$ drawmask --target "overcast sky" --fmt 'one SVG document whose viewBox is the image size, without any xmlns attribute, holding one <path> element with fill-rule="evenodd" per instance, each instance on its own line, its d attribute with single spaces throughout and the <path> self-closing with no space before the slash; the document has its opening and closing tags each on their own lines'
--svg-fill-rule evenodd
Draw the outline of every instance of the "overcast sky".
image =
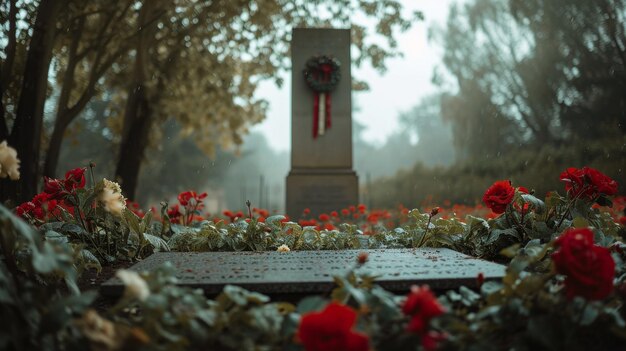
<svg viewBox="0 0 626 351">
<path fill-rule="evenodd" d="M 353 93 L 353 105 L 357 108 L 352 117 L 366 126 L 364 136 L 367 141 L 380 144 L 398 127 L 398 116 L 401 112 L 408 111 L 419 102 L 420 98 L 436 91 L 436 87 L 431 82 L 434 67 L 441 64 L 442 50 L 437 44 L 428 40 L 428 29 L 434 24 L 444 26 L 450 4 L 457 0 L 402 0 L 407 14 L 417 10 L 423 11 L 425 21 L 415 23 L 411 30 L 397 35 L 399 47 L 405 57 L 388 60 L 388 71 L 382 76 L 370 67 L 353 68 L 353 76 L 368 82 L 370 91 Z M 252 130 L 261 131 L 266 137 L 271 147 L 277 150 L 290 150 L 290 76 L 286 74 L 284 86 L 280 90 L 272 82 L 264 82 L 260 87 L 257 96 L 268 100 L 270 105 L 266 120 Z"/>
</svg>

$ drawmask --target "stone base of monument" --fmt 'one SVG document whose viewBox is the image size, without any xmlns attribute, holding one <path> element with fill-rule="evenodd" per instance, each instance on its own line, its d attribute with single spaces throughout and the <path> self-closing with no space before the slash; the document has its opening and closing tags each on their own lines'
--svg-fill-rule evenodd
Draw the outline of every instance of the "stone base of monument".
<svg viewBox="0 0 626 351">
<path fill-rule="evenodd" d="M 367 252 L 370 260 L 357 271 L 378 276 L 375 282 L 387 290 L 402 294 L 406 293 L 412 285 L 428 284 L 433 290 L 440 291 L 457 288 L 462 285 L 472 288 L 477 286 L 477 277 L 481 272 L 487 280 L 500 280 L 505 275 L 505 267 L 498 264 L 470 257 L 448 249 L 378 249 L 368 250 L 308 251 L 274 252 L 226 252 L 180 253 L 174 252 L 156 253 L 130 268 L 136 271 L 150 271 L 168 262 L 173 265 L 179 284 L 188 287 L 202 289 L 210 297 L 217 296 L 227 284 L 240 286 L 249 290 L 269 295 L 273 298 L 288 301 L 296 301 L 309 294 L 326 295 L 335 287 L 333 281 L 333 276 L 344 276 L 350 269 L 355 267 L 357 255 L 361 252 Z M 121 296 L 124 287 L 119 279 L 114 278 L 101 285 L 101 292 L 108 297 Z"/>
<path fill-rule="evenodd" d="M 301 170 L 292 170 L 287 177 L 286 209 L 289 216 L 295 221 L 302 216 L 304 209 L 307 208 L 311 210 L 310 217 L 315 218 L 322 213 L 329 213 L 332 211 L 338 211 L 349 206 L 358 204 L 358 178 L 355 172 L 351 170 L 335 169 L 305 169 Z"/>
</svg>

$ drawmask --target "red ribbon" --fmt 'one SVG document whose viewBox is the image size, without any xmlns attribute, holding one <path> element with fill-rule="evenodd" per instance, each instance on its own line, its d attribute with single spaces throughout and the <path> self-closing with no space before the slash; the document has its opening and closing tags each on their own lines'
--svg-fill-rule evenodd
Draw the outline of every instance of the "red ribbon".
<svg viewBox="0 0 626 351">
<path fill-rule="evenodd" d="M 313 128 L 313 138 L 316 139 L 319 135 L 319 126 L 320 118 L 323 118 L 324 120 L 325 129 L 327 130 L 331 128 L 331 98 L 329 93 L 326 93 L 324 99 L 321 103 L 323 103 L 325 108 L 325 115 L 320 117 L 320 95 L 317 91 L 314 95 Z"/>
<path fill-rule="evenodd" d="M 331 125 L 331 103 L 330 92 L 329 92 L 325 94 L 325 112 L 326 116 L 325 121 L 325 127 L 326 129 L 330 129 Z"/>
<path fill-rule="evenodd" d="M 324 117 L 324 123 L 325 129 L 330 129 L 331 125 L 331 103 L 330 92 L 325 92 L 325 99 L 320 103 L 323 103 L 325 108 L 325 116 L 319 116 L 320 100 L 320 92 L 315 92 L 314 98 L 313 125 L 313 138 L 316 139 L 319 135 L 319 119 Z M 321 80 L 325 82 L 330 79 L 331 67 L 330 65 L 321 65 L 321 71 L 322 75 Z M 313 72 L 314 77 L 318 80 L 318 72 Z"/>
<path fill-rule="evenodd" d="M 318 135 L 319 117 L 319 93 L 316 92 L 314 95 L 314 102 L 313 123 L 313 138 L 316 139 Z"/>
</svg>

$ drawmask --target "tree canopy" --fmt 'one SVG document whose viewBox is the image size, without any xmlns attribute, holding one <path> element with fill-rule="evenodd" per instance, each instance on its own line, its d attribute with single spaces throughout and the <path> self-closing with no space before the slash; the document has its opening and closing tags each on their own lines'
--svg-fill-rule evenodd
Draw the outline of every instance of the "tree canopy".
<svg viewBox="0 0 626 351">
<path fill-rule="evenodd" d="M 35 192 L 42 162 L 44 174 L 55 176 L 63 137 L 71 123 L 81 116 L 88 102 L 106 97 L 108 124 L 116 135 L 113 141 L 119 145 L 116 175 L 131 198 L 134 194 L 141 163 L 148 145 L 160 137 L 159 126 L 171 118 L 178 120 L 184 134 L 190 136 L 201 149 L 214 155 L 216 148 L 240 144 L 249 127 L 263 119 L 268 104 L 254 96 L 260 80 L 273 79 L 281 85 L 277 72 L 289 68 L 288 53 L 291 27 L 352 27 L 355 65 L 369 63 L 381 71 L 385 70 L 386 59 L 401 54 L 394 37 L 400 31 L 407 30 L 420 14 L 406 15 L 398 1 L 263 0 L 259 1 L 127 0 L 48 0 L 32 1 L 4 0 L 0 5 L 0 25 L 4 39 L 2 59 L 0 138 L 8 139 L 22 157 L 22 180 L 17 184 L 2 184 L 2 198 L 29 199 Z M 42 130 L 46 103 L 56 104 L 56 112 L 45 110 L 46 120 L 53 121 L 52 131 Z M 367 29 L 372 21 L 376 24 L 374 33 Z"/>
<path fill-rule="evenodd" d="M 461 159 L 504 151 L 524 145 L 555 145 L 578 139 L 621 136 L 626 129 L 623 122 L 626 118 L 625 104 L 626 60 L 626 2 L 619 0 L 587 1 L 583 0 L 523 1 L 474 0 L 463 5 L 454 5 L 451 9 L 446 28 L 437 34 L 445 49 L 443 64 L 447 73 L 443 79 L 457 88 L 448 92 L 442 102 L 442 116 L 453 124 L 457 152 Z"/>
</svg>

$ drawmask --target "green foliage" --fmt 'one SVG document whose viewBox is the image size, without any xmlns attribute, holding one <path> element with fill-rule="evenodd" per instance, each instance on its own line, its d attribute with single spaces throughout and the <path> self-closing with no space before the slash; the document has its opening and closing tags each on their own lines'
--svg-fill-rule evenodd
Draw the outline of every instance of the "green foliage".
<svg viewBox="0 0 626 351">
<path fill-rule="evenodd" d="M 445 200 L 457 204 L 474 205 L 476 200 L 482 198 L 484 191 L 497 179 L 510 179 L 516 184 L 534 190 L 537 197 L 542 198 L 549 191 L 563 188 L 558 176 L 567 167 L 581 167 L 585 165 L 600 169 L 620 184 L 626 184 L 626 151 L 623 147 L 626 138 L 607 139 L 589 141 L 573 141 L 557 147 L 543 145 L 539 147 L 526 147 L 512 152 L 478 157 L 446 167 L 427 167 L 418 163 L 410 169 L 398 172 L 395 176 L 374 181 L 370 187 L 375 208 L 392 208 L 400 204 L 411 207 L 418 205 L 418 201 L 427 198 L 432 204 L 441 205 Z"/>
<path fill-rule="evenodd" d="M 139 348 L 163 350 L 207 349 L 240 350 L 302 349 L 296 338 L 302 315 L 322 310 L 330 299 L 350 307 L 357 319 L 356 330 L 365 333 L 374 350 L 412 350 L 430 334 L 409 332 L 410 325 L 419 314 L 408 316 L 403 308 L 405 298 L 393 294 L 376 285 L 376 277 L 361 273 L 362 266 L 367 264 L 367 254 L 361 254 L 343 276 L 334 277 L 335 287 L 328 297 L 306 297 L 297 305 L 271 301 L 269 297 L 234 286 L 226 286 L 215 299 L 207 299 L 202 291 L 179 286 L 169 263 L 149 273 L 117 272 L 126 286 L 124 295 L 113 307 L 97 312 L 88 308 L 96 297 L 95 293 L 79 294 L 75 280 L 79 271 L 100 268 L 98 253 L 107 252 L 115 240 L 123 240 L 127 244 L 115 251 L 116 258 L 139 259 L 153 250 L 210 251 L 273 250 L 284 244 L 295 250 L 407 247 L 448 247 L 475 256 L 507 263 L 506 276 L 500 281 L 479 282 L 479 292 L 465 287 L 443 293 L 438 300 L 447 307 L 447 313 L 425 319 L 425 330 L 446 338 L 437 342 L 441 350 L 555 350 L 618 349 L 626 340 L 626 313 L 624 303 L 626 246 L 619 236 L 621 230 L 608 214 L 591 205 L 611 202 L 604 194 L 591 199 L 552 192 L 543 200 L 517 190 L 501 215 L 490 219 L 468 216 L 463 220 L 456 218 L 437 218 L 440 209 L 433 209 L 427 214 L 412 209 L 404 226 L 390 230 L 380 226 L 370 237 L 363 236 L 355 224 L 340 224 L 336 230 L 322 230 L 285 221 L 284 216 L 271 216 L 260 222 L 256 218 L 240 219 L 232 223 L 203 221 L 184 226 L 170 222 L 166 203 L 162 210 L 162 222 L 153 222 L 152 212 L 142 217 L 125 208 L 119 216 L 102 210 L 99 197 L 93 194 L 106 185 L 100 184 L 68 194 L 76 215 L 64 214 L 65 221 L 40 223 L 36 230 L 0 206 L 2 258 L 0 266 L 0 317 L 16 322 L 0 332 L 0 346 L 9 350 L 35 349 L 70 350 L 86 348 L 112 350 Z M 564 276 L 558 274 L 551 260 L 556 249 L 555 239 L 569 227 L 593 228 L 594 244 L 611 248 L 615 271 L 610 291 L 599 301 L 565 295 Z"/>
<path fill-rule="evenodd" d="M 67 328 L 72 318 L 82 313 L 96 297 L 95 293 L 80 293 L 76 284 L 77 272 L 88 259 L 83 259 L 81 250 L 73 246 L 66 241 L 50 236 L 47 232 L 43 235 L 14 215 L 4 207 L 0 205 L 0 224 L 2 229 L 0 252 L 0 318 L 4 321 L 10 321 L 0 332 L 0 348 L 4 350 L 25 350 L 29 349 L 50 350 L 57 349 L 57 344 L 63 337 L 67 337 Z"/>
<path fill-rule="evenodd" d="M 537 240 L 533 240 L 517 252 L 508 267 L 507 274 L 501 282 L 488 282 L 483 284 L 479 295 L 469 291 L 470 297 L 463 297 L 463 288 L 458 292 L 449 292 L 441 298 L 451 311 L 440 322 L 439 326 L 452 333 L 444 350 L 496 350 L 513 348 L 523 350 L 559 350 L 618 349 L 626 338 L 624 312 L 619 301 L 624 298 L 614 294 L 609 300 L 590 302 L 578 297 L 571 301 L 566 300 L 562 293 L 562 282 L 550 268 L 550 252 L 554 251 L 550 244 L 542 244 Z M 530 270 L 535 274 L 527 274 Z"/>
<path fill-rule="evenodd" d="M 285 216 L 274 216 L 266 219 L 265 223 L 258 222 L 254 219 L 248 221 L 242 220 L 227 224 L 222 221 L 216 223 L 205 221 L 191 227 L 185 227 L 177 225 L 172 225 L 172 235 L 167 242 L 173 251 L 256 251 L 275 250 L 282 245 L 286 245 L 293 250 L 330 250 L 356 248 L 360 248 L 359 233 L 346 225 L 343 230 L 318 230 L 313 227 L 303 227 L 293 222 L 281 223 Z"/>
</svg>

